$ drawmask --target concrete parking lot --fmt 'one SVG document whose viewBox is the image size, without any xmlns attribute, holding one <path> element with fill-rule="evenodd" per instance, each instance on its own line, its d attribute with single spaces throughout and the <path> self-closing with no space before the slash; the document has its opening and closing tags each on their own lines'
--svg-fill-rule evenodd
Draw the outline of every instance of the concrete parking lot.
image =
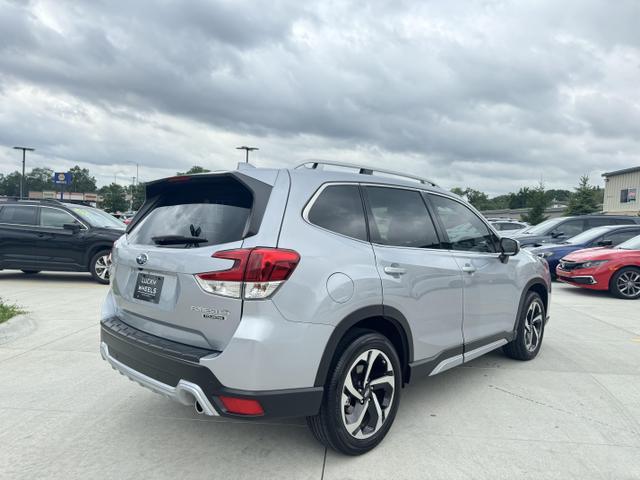
<svg viewBox="0 0 640 480">
<path fill-rule="evenodd" d="M 575 479 L 640 479 L 640 301 L 625 301 L 555 283 L 551 311 L 552 316 L 539 357 L 528 364 L 510 360 L 497 352 L 435 377 L 420 379 L 405 389 L 396 422 L 384 442 L 369 454 L 353 459 L 327 451 L 312 438 L 302 418 L 276 422 L 243 423 L 205 417 L 142 388 L 112 371 L 98 354 L 98 308 L 107 288 L 96 284 L 85 274 L 41 274 L 29 277 L 17 272 L 1 271 L 0 296 L 28 308 L 30 315 L 0 328 L 0 478 L 98 478 L 102 479 L 179 478 L 294 478 L 325 479 L 356 478 Z"/>
</svg>

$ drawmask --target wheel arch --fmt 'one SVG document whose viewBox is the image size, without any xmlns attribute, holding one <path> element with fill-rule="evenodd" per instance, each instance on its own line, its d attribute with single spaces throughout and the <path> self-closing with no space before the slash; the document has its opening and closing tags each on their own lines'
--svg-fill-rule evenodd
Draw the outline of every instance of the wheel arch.
<svg viewBox="0 0 640 480">
<path fill-rule="evenodd" d="M 87 251 L 84 263 L 88 271 L 91 271 L 91 265 L 90 263 L 94 255 L 103 250 L 107 250 L 111 251 L 112 249 L 113 243 L 106 242 L 102 242 L 91 246 Z"/>
<path fill-rule="evenodd" d="M 539 294 L 543 301 L 545 309 L 545 315 L 547 315 L 549 303 L 549 289 L 548 289 L 545 281 L 541 278 L 534 278 L 528 282 L 522 292 L 518 308 L 517 316 L 514 325 L 514 334 L 516 330 L 522 314 L 526 298 L 529 292 L 533 291 Z"/>
<path fill-rule="evenodd" d="M 408 322 L 402 313 L 395 308 L 381 305 L 374 305 L 358 309 L 347 316 L 335 327 L 325 347 L 315 379 L 314 386 L 324 386 L 331 367 L 335 361 L 336 353 L 338 353 L 344 340 L 349 338 L 349 334 L 356 329 L 365 329 L 375 331 L 387 337 L 393 344 L 400 358 L 402 369 L 403 383 L 408 377 L 408 364 L 413 361 L 413 341 Z"/>
<path fill-rule="evenodd" d="M 640 271 L 640 264 L 620 264 L 616 269 L 611 272 L 608 283 L 608 289 L 611 290 L 611 286 L 614 278 L 616 274 L 620 272 L 623 269 L 628 268 L 632 268 Z"/>
</svg>

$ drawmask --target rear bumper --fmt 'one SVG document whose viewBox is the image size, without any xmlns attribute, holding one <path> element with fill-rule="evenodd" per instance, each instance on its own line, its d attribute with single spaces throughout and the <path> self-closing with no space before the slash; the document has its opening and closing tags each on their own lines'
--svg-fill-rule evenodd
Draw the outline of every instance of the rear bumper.
<svg viewBox="0 0 640 480">
<path fill-rule="evenodd" d="M 186 405 L 194 405 L 197 400 L 205 414 L 247 419 L 271 417 L 294 417 L 315 415 L 319 410 L 323 392 L 323 387 L 300 388 L 283 390 L 251 391 L 228 388 L 221 384 L 210 369 L 199 363 L 200 358 L 216 356 L 219 352 L 195 348 L 162 339 L 133 328 L 117 318 L 111 318 L 101 320 L 101 355 L 115 369 L 132 380 L 153 391 Z M 258 400 L 265 414 L 257 416 L 240 415 L 227 412 L 219 398 L 221 396 Z"/>
</svg>

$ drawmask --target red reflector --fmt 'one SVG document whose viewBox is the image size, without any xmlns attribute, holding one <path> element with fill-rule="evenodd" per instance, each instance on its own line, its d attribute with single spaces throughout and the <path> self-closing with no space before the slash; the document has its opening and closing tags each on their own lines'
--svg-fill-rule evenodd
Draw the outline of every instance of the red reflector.
<svg viewBox="0 0 640 480">
<path fill-rule="evenodd" d="M 236 414 L 247 415 L 263 415 L 264 411 L 260 404 L 257 400 L 220 396 L 219 398 L 223 404 L 227 412 Z"/>
</svg>

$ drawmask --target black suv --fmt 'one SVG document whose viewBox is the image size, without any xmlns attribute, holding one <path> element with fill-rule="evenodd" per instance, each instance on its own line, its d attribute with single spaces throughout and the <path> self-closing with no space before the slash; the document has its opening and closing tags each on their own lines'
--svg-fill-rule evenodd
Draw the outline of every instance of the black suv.
<svg viewBox="0 0 640 480">
<path fill-rule="evenodd" d="M 34 201 L 16 200 L 0 200 L 0 269 L 18 269 L 28 274 L 34 274 L 43 270 L 64 271 L 89 271 L 95 280 L 104 284 L 109 283 L 110 252 L 114 241 L 123 234 L 126 226 L 121 222 L 105 212 L 88 206 L 51 200 Z"/>
<path fill-rule="evenodd" d="M 541 246 L 543 243 L 564 241 L 589 229 L 602 226 L 617 225 L 627 225 L 640 224 L 640 217 L 607 215 L 593 215 L 572 216 L 552 218 L 538 224 L 519 231 L 510 235 L 507 231 L 504 235 L 509 236 L 518 240 L 523 247 Z"/>
</svg>

